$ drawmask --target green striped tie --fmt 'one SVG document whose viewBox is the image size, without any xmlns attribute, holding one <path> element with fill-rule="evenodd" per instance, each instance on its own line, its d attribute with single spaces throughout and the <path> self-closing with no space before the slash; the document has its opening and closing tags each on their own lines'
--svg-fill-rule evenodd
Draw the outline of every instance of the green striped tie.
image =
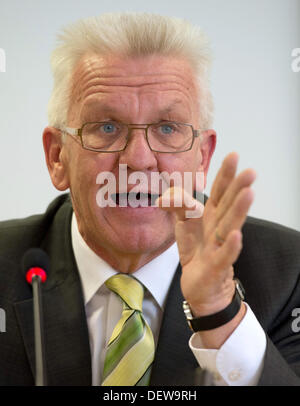
<svg viewBox="0 0 300 406">
<path fill-rule="evenodd" d="M 143 286 L 133 277 L 123 274 L 117 274 L 106 281 L 106 286 L 118 295 L 119 295 L 123 302 L 123 310 L 121 318 L 115 327 L 109 341 L 104 365 L 102 386 L 145 386 L 149 385 L 151 371 L 151 367 L 154 357 L 154 341 L 151 329 L 145 320 L 142 314 L 142 305 L 144 293 Z"/>
</svg>

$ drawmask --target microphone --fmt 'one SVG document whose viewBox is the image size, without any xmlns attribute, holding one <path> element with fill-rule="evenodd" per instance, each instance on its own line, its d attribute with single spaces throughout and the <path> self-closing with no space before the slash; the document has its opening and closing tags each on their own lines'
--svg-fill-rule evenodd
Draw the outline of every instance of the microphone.
<svg viewBox="0 0 300 406">
<path fill-rule="evenodd" d="M 35 364 L 36 368 L 35 373 L 35 386 L 45 386 L 47 385 L 45 349 L 44 341 L 43 318 L 42 300 L 41 283 L 45 282 L 47 278 L 47 273 L 49 269 L 49 259 L 47 254 L 42 249 L 36 248 L 30 248 L 24 255 L 22 261 L 22 266 L 27 282 L 32 285 L 33 293 L 34 330 L 35 346 Z"/>
</svg>

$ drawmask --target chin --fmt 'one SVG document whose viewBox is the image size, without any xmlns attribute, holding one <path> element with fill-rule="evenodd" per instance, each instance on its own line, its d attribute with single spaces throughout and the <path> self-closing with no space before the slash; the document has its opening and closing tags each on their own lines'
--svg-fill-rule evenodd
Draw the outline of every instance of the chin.
<svg viewBox="0 0 300 406">
<path fill-rule="evenodd" d="M 162 252 L 170 246 L 175 240 L 173 227 L 165 228 L 157 227 L 152 227 L 148 224 L 143 227 L 137 225 L 131 224 L 131 226 L 120 225 L 116 232 L 111 229 L 106 231 L 106 233 L 101 233 L 98 240 L 102 241 L 101 245 L 106 251 L 117 254 L 126 255 L 145 255 L 153 253 L 153 254 Z"/>
<path fill-rule="evenodd" d="M 117 255 L 145 255 L 153 253 L 153 256 L 158 255 L 170 246 L 175 240 L 175 222 L 173 217 L 170 213 L 164 212 L 159 209 L 154 213 L 145 212 L 143 216 L 140 210 L 136 214 L 133 210 L 123 211 L 117 209 L 107 207 L 101 209 L 97 208 L 91 216 L 85 216 L 86 221 L 84 227 L 86 231 L 85 236 L 89 246 L 99 255 L 108 259 L 108 256 L 113 257 Z M 90 221 L 87 221 L 87 217 L 90 217 Z"/>
<path fill-rule="evenodd" d="M 126 253 L 133 255 L 135 254 L 140 255 L 145 254 L 150 254 L 152 253 L 158 255 L 170 246 L 173 241 L 173 239 L 169 239 L 161 240 L 153 240 L 133 241 L 129 241 L 124 244 L 120 247 L 123 252 Z"/>
</svg>

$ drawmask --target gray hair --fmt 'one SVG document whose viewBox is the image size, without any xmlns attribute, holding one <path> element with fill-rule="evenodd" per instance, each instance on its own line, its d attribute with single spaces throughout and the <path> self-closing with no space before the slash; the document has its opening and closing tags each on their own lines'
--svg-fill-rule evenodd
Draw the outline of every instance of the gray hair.
<svg viewBox="0 0 300 406">
<path fill-rule="evenodd" d="M 209 87 L 209 77 L 211 61 L 210 50 L 207 39 L 199 28 L 182 19 L 145 13 L 107 13 L 99 16 L 83 19 L 66 27 L 58 37 L 58 46 L 51 54 L 51 63 L 54 79 L 53 91 L 48 104 L 48 115 L 49 125 L 59 128 L 66 125 L 70 101 L 72 77 L 76 65 L 82 56 L 88 52 L 92 52 L 101 55 L 114 54 L 132 57 L 153 55 L 174 56 L 183 58 L 190 64 L 198 80 L 199 90 L 200 123 L 202 128 L 210 128 L 212 124 L 213 108 L 212 98 Z"/>
</svg>

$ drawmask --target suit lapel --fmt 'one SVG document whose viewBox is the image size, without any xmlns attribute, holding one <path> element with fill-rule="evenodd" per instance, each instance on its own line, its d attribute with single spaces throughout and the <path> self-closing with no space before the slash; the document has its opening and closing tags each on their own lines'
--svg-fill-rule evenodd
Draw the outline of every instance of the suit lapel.
<svg viewBox="0 0 300 406">
<path fill-rule="evenodd" d="M 180 287 L 181 267 L 179 263 L 169 291 L 162 323 L 160 331 L 159 339 L 152 370 L 151 381 L 151 385 L 196 385 L 201 384 L 202 376 L 202 372 L 193 354 L 188 345 L 192 333 L 188 326 L 183 312 L 182 305 L 183 298 Z"/>
<path fill-rule="evenodd" d="M 50 230 L 47 234 L 41 246 L 48 254 L 51 261 L 48 279 L 43 287 L 43 299 L 45 346 L 47 365 L 48 385 L 58 386 L 63 385 L 91 385 L 91 359 L 87 324 L 79 275 L 72 250 L 70 230 L 72 211 L 71 205 L 65 204 L 57 211 Z M 33 310 L 33 298 L 16 302 L 15 308 L 33 375 L 35 368 L 34 339 Z"/>
</svg>

